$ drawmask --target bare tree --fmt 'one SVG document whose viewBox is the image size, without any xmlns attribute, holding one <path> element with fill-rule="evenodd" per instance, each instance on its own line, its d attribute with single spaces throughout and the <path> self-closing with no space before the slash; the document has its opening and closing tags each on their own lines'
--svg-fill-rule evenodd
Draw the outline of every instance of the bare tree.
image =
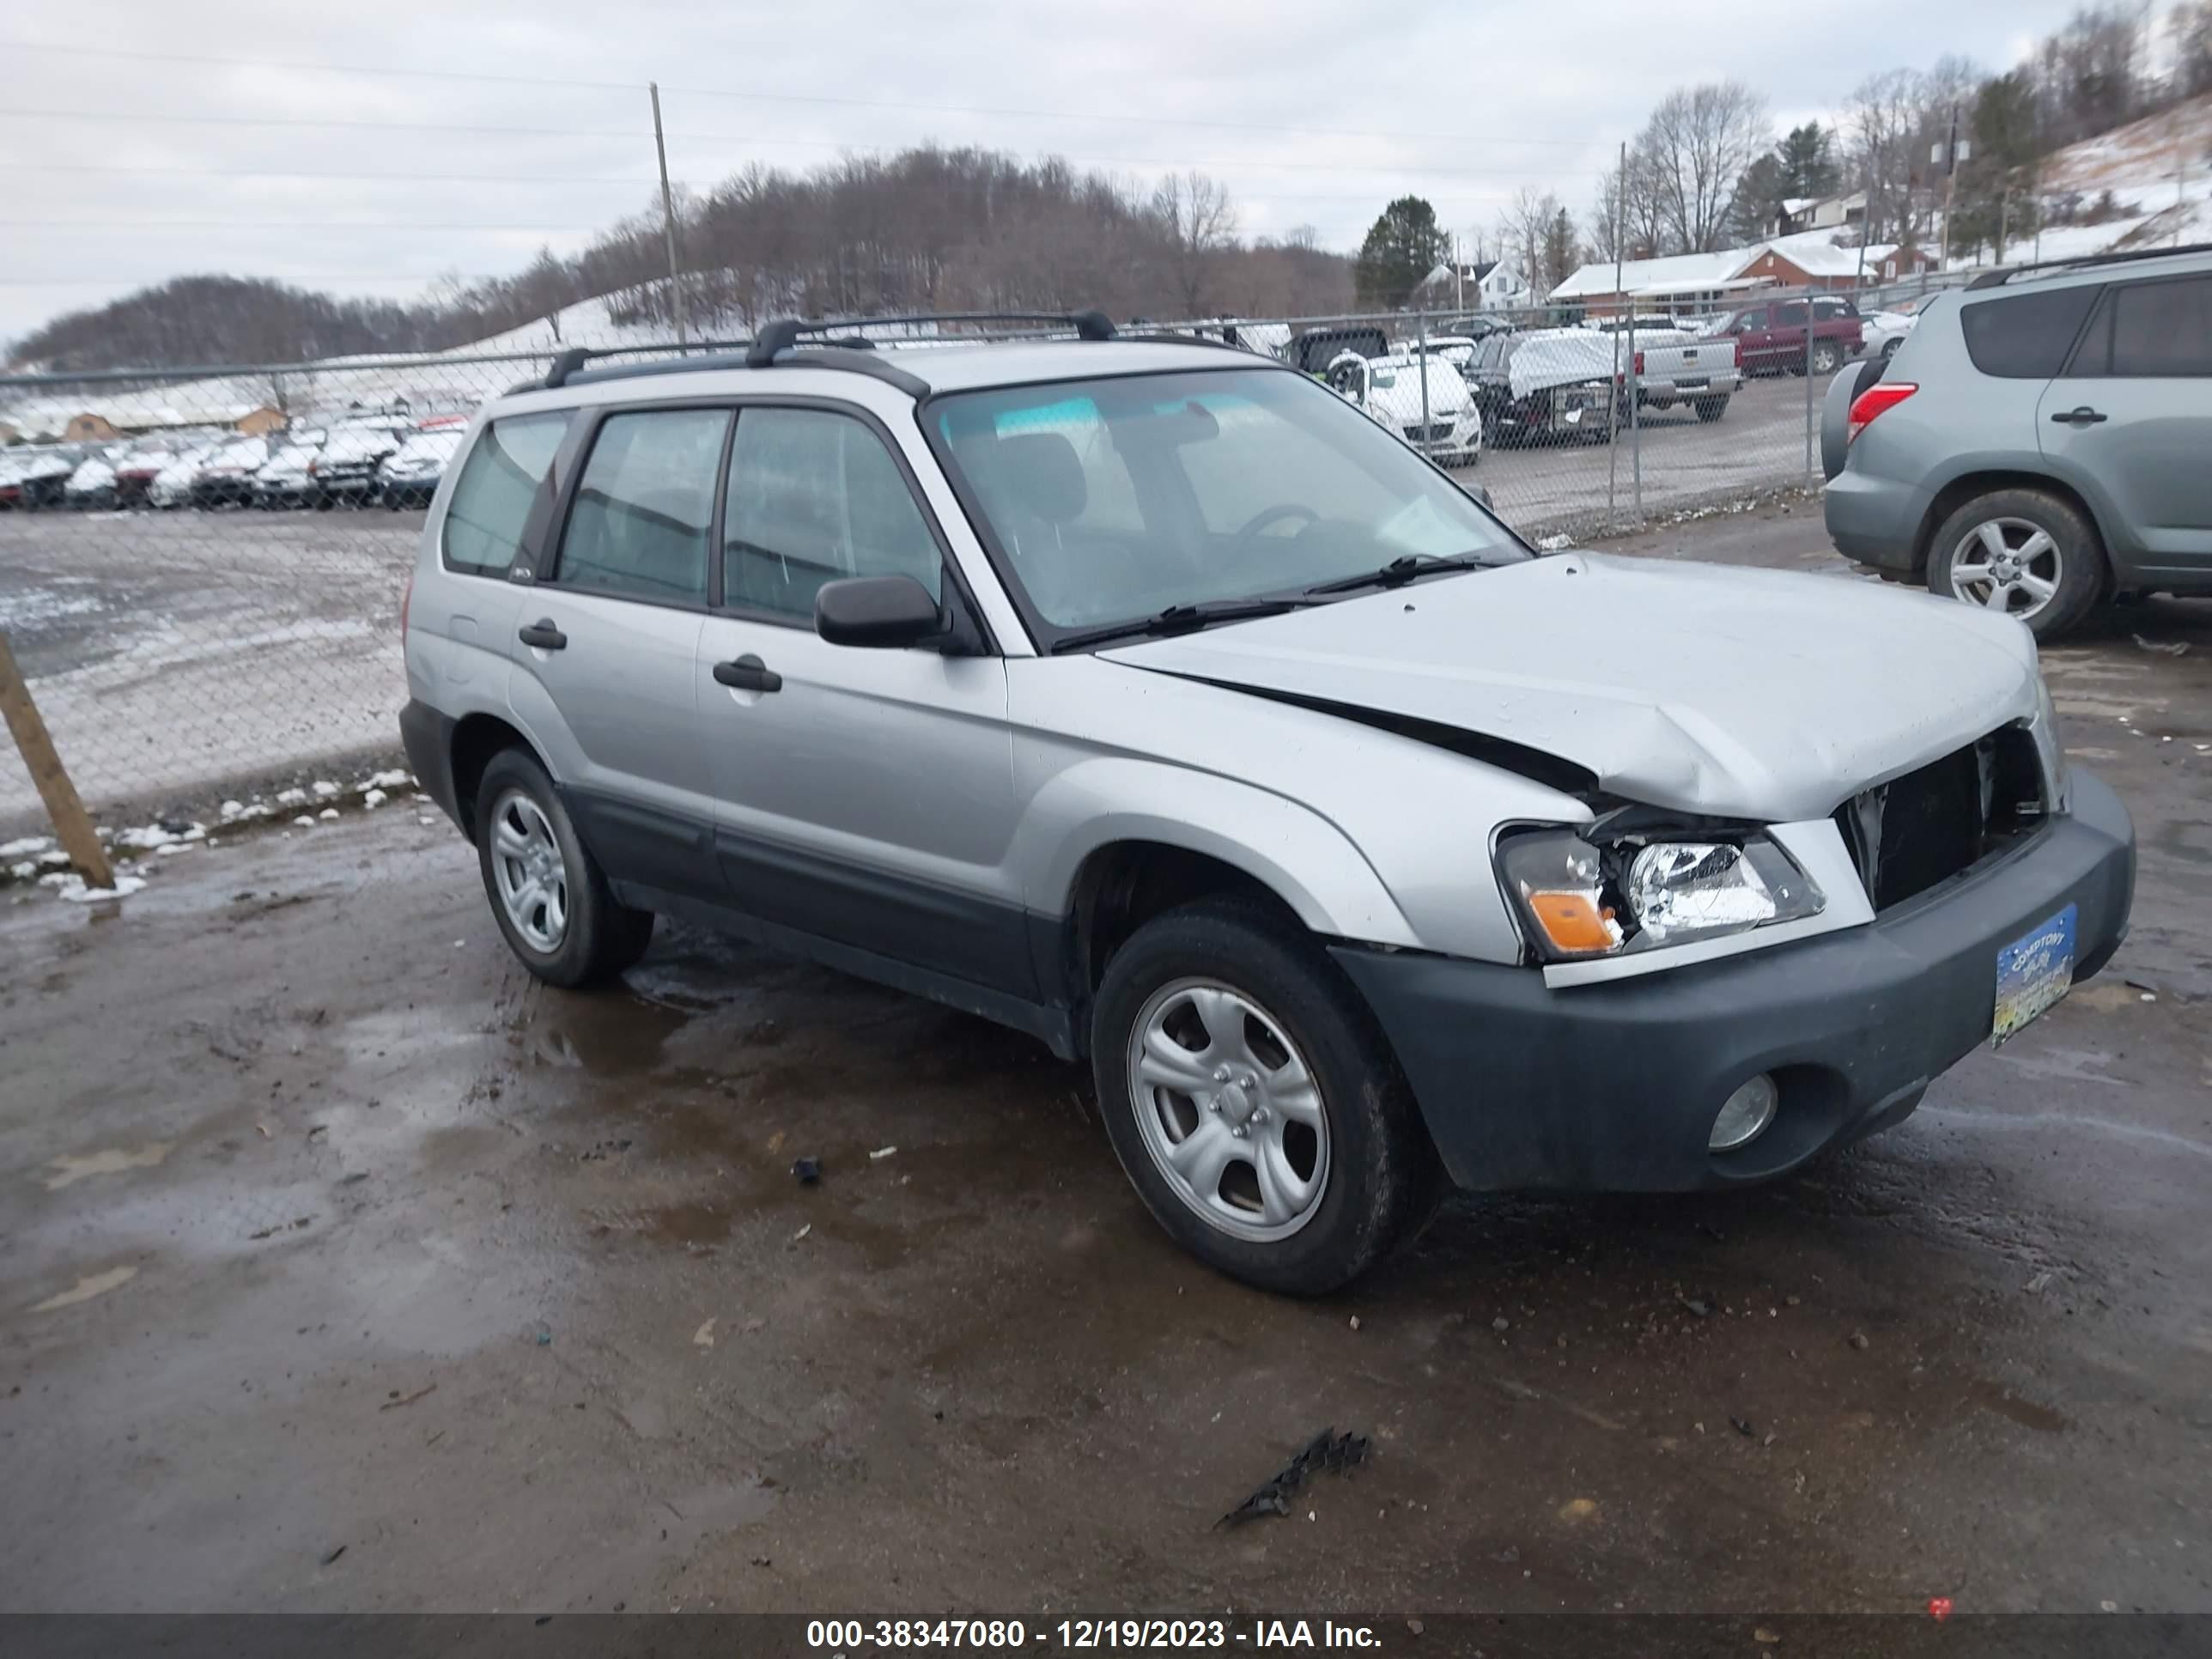
<svg viewBox="0 0 2212 1659">
<path fill-rule="evenodd" d="M 1166 175 L 1153 192 L 1150 206 L 1164 235 L 1169 276 L 1186 317 L 1206 315 L 1209 281 L 1224 252 L 1236 246 L 1237 214 L 1225 188 L 1208 176 L 1194 169 L 1185 173 Z"/>
<path fill-rule="evenodd" d="M 1654 112 L 1633 148 L 1632 188 L 1639 188 L 1634 172 L 1646 173 L 1657 219 L 1672 252 L 1703 252 L 1722 246 L 1737 181 L 1751 161 L 1770 145 L 1771 134 L 1764 99 L 1740 82 L 1710 83 L 1670 93 Z"/>
<path fill-rule="evenodd" d="M 1875 75 L 1861 82 L 1846 100 L 1844 125 L 1848 137 L 1850 168 L 1856 185 L 1869 194 L 1866 238 L 1870 241 L 1901 241 L 1912 223 L 1912 198 L 1920 174 L 1915 158 L 1926 153 L 1918 149 L 1928 100 L 1923 78 L 1916 71 L 1899 69 Z"/>
</svg>

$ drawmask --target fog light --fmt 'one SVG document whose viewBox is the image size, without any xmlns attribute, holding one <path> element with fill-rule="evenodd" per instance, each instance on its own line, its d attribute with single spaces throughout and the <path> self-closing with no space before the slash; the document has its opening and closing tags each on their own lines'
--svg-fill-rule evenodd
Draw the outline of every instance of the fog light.
<svg viewBox="0 0 2212 1659">
<path fill-rule="evenodd" d="M 1709 1139 L 1709 1150 L 1717 1152 L 1735 1150 L 1747 1145 L 1762 1133 L 1772 1121 L 1779 1097 L 1771 1076 L 1761 1073 L 1741 1085 L 1728 1097 L 1714 1121 Z"/>
</svg>

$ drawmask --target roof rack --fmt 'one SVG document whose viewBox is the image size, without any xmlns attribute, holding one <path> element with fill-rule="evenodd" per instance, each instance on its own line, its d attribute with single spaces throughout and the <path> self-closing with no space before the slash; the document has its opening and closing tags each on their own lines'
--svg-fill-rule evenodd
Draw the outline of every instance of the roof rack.
<svg viewBox="0 0 2212 1659">
<path fill-rule="evenodd" d="M 1042 323 L 1072 328 L 1084 341 L 1105 341 L 1116 337 L 1116 327 L 1104 313 L 1093 310 L 1071 313 L 1037 312 L 1000 312 L 901 313 L 880 317 L 806 320 L 781 318 L 763 325 L 748 349 L 747 362 L 753 368 L 772 367 L 781 352 L 796 346 L 803 336 L 885 326 L 951 323 Z M 829 343 L 835 347 L 872 346 L 863 337 Z"/>
<path fill-rule="evenodd" d="M 2175 246 L 2107 252 L 2014 266 L 1984 272 L 1965 285 L 1969 292 L 2004 286 L 2014 277 L 2039 270 L 2087 268 L 2212 252 L 2212 243 L 2199 243 Z"/>
<path fill-rule="evenodd" d="M 830 319 L 780 319 L 766 323 L 751 340 L 698 343 L 690 355 L 592 368 L 593 359 L 630 354 L 637 348 L 565 349 L 556 355 L 545 375 L 511 387 L 510 394 L 583 383 L 690 372 L 766 368 L 794 362 L 782 356 L 805 337 L 832 336 L 808 349 L 803 365 L 862 374 L 895 386 L 917 398 L 928 393 L 927 383 L 878 355 L 878 343 L 857 331 L 866 327 L 948 323 L 1039 323 L 1073 329 L 1081 341 L 1106 341 L 1117 337 L 1117 328 L 1103 313 L 1093 310 L 1077 313 L 1013 312 L 915 313 Z"/>
</svg>

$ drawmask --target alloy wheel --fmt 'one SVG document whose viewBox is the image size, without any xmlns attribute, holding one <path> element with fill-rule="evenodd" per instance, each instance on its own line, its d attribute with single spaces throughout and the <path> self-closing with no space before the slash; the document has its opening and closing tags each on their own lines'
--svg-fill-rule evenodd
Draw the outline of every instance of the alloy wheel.
<svg viewBox="0 0 2212 1659">
<path fill-rule="evenodd" d="M 1949 568 L 1949 584 L 1954 598 L 2024 621 L 2043 611 L 2056 598 L 2063 575 L 2063 553 L 2050 533 L 2029 520 L 2008 517 L 1988 520 L 1971 530 L 1954 548 Z"/>
<path fill-rule="evenodd" d="M 497 800 L 491 820 L 493 870 L 502 907 L 517 933 L 533 949 L 547 955 L 559 950 L 568 921 L 568 886 L 565 862 L 549 820 L 536 801 L 520 791 L 509 791 Z"/>
<path fill-rule="evenodd" d="M 1134 1024 L 1126 1061 L 1132 1103 L 1145 1146 L 1163 1178 L 1182 1202 L 1212 1226 L 1238 1239 L 1265 1243 L 1285 1239 L 1310 1222 L 1325 1194 L 1329 1170 L 1329 1130 L 1317 1080 L 1281 1024 L 1249 996 L 1215 980 L 1194 978 L 1173 981 L 1146 999 Z"/>
</svg>

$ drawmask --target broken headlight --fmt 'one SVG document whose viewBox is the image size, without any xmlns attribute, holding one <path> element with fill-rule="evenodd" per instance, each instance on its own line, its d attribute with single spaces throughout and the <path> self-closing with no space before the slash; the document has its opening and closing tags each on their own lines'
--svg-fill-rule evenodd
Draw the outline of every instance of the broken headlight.
<svg viewBox="0 0 2212 1659">
<path fill-rule="evenodd" d="M 1777 843 L 1758 830 L 1700 831 L 1696 838 L 1639 831 L 1615 834 L 1554 830 L 1521 833 L 1500 842 L 1499 874 L 1521 915 L 1524 932 L 1547 961 L 1578 960 L 1655 949 L 1818 915 L 1826 902 L 1818 887 Z"/>
</svg>

